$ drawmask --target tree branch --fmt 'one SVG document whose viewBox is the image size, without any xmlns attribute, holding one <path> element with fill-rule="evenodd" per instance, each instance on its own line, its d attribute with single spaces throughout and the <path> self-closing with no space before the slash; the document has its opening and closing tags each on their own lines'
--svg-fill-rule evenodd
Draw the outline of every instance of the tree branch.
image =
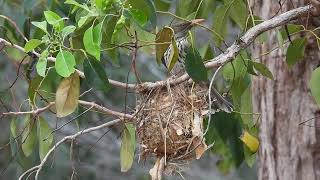
<svg viewBox="0 0 320 180">
<path fill-rule="evenodd" d="M 56 143 L 48 152 L 39 165 L 33 167 L 24 172 L 19 178 L 19 180 L 22 180 L 23 177 L 32 172 L 36 170 L 35 180 L 38 180 L 39 174 L 41 170 L 51 154 L 55 151 L 54 150 L 64 142 L 68 140 L 73 140 L 77 138 L 79 136 L 85 134 L 102 129 L 108 127 L 112 126 L 118 123 L 122 122 L 122 120 L 120 119 L 117 119 L 110 121 L 101 125 L 85 129 L 76 133 L 72 135 L 66 136 Z"/>
<path fill-rule="evenodd" d="M 111 110 L 103 106 L 97 104 L 93 102 L 90 102 L 79 100 L 79 104 L 81 104 L 87 106 L 92 107 L 97 110 L 106 114 L 117 116 L 117 117 L 127 119 L 132 119 L 134 116 L 130 114 L 127 114 L 116 111 Z"/>
<path fill-rule="evenodd" d="M 79 100 L 79 104 L 86 106 L 92 107 L 100 112 L 110 115 L 112 115 L 122 119 L 132 119 L 134 116 L 130 114 L 127 114 L 112 110 L 109 109 L 103 106 L 97 104 L 93 102 L 89 102 L 81 100 Z M 16 116 L 21 115 L 32 114 L 37 115 L 43 112 L 48 109 L 54 105 L 55 105 L 55 102 L 50 102 L 47 106 L 30 111 L 20 112 L 5 112 L 0 114 L 3 115 L 14 115 Z"/>
<path fill-rule="evenodd" d="M 308 5 L 306 6 L 300 7 L 286 12 L 280 15 L 265 21 L 251 28 L 240 38 L 231 45 L 225 52 L 214 58 L 208 61 L 205 65 L 206 68 L 212 68 L 216 67 L 221 66 L 229 62 L 233 59 L 238 55 L 240 51 L 246 48 L 262 33 L 277 27 L 285 24 L 309 12 L 314 9 L 312 5 Z M 146 82 L 139 84 L 128 84 L 110 79 L 109 82 L 113 85 L 120 88 L 126 88 L 139 91 L 165 86 L 168 82 L 171 85 L 179 84 L 189 79 L 189 75 L 185 73 L 185 74 L 177 78 L 169 78 L 166 80 L 154 82 Z M 20 50 L 24 52 L 24 49 L 18 45 L 12 44 L 4 39 L 0 38 L 0 43 L 4 43 L 6 46 L 10 46 Z M 82 78 L 85 74 L 80 70 L 76 70 Z M 39 58 L 40 54 L 36 52 L 31 52 Z M 48 60 L 55 61 L 55 57 L 49 57 Z"/>
<path fill-rule="evenodd" d="M 13 115 L 17 116 L 20 115 L 33 114 L 37 115 L 43 112 L 51 107 L 56 103 L 54 102 L 50 102 L 48 105 L 42 108 L 39 108 L 35 110 L 31 111 L 19 112 L 21 111 L 17 112 L 5 112 L 0 115 Z"/>
<path fill-rule="evenodd" d="M 212 68 L 222 66 L 231 61 L 240 53 L 240 51 L 246 48 L 262 33 L 282 25 L 286 24 L 292 20 L 297 18 L 307 13 L 313 9 L 313 5 L 308 5 L 291 10 L 277 16 L 271 19 L 265 21 L 251 28 L 238 40 L 233 43 L 225 52 L 214 58 L 208 61 L 204 66 L 209 69 Z M 163 81 L 158 81 L 153 83 L 147 82 L 141 84 L 136 86 L 136 88 L 144 90 L 145 89 L 149 89 L 157 87 L 164 86 L 168 83 L 171 85 L 179 84 L 189 79 L 188 73 L 187 75 L 186 73 L 176 79 L 170 79 Z M 133 86 L 132 84 L 129 85 Z"/>
</svg>

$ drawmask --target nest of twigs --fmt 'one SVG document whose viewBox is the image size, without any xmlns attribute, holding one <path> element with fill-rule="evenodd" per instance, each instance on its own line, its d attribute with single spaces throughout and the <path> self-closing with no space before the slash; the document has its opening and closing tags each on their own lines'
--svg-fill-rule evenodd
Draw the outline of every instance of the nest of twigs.
<svg viewBox="0 0 320 180">
<path fill-rule="evenodd" d="M 204 134 L 203 121 L 203 117 L 208 111 L 208 104 L 207 100 L 208 88 L 194 83 L 191 84 L 186 82 L 181 84 L 173 86 L 169 86 L 152 90 L 142 94 L 138 102 L 137 109 L 139 112 L 137 116 L 137 133 L 141 149 L 140 153 L 142 158 L 145 158 L 150 155 L 154 155 L 159 158 L 163 156 L 166 162 L 175 161 L 189 161 L 193 159 L 199 159 L 207 147 L 204 141 L 203 132 Z"/>
</svg>

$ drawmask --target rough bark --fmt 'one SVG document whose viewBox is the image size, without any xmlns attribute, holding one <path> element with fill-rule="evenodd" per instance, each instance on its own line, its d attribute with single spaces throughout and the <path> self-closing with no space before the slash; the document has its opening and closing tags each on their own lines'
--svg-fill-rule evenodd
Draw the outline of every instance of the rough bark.
<svg viewBox="0 0 320 180">
<path fill-rule="evenodd" d="M 260 129 L 260 136 L 261 144 L 259 152 L 259 179 L 262 180 L 313 180 L 320 179 L 320 129 L 315 127 L 317 122 L 319 125 L 320 118 L 312 120 L 307 124 L 314 127 L 299 124 L 299 123 L 320 114 L 319 108 L 311 96 L 308 83 L 310 79 L 311 71 L 319 65 L 320 53 L 316 46 L 313 38 L 309 36 L 304 59 L 290 69 L 285 62 L 285 48 L 274 51 L 268 55 L 260 58 L 257 60 L 267 65 L 272 72 L 275 78 L 273 81 L 260 76 L 253 78 L 253 101 L 256 112 L 261 112 Z M 280 8 L 278 0 L 252 0 L 251 5 L 255 13 L 263 19 L 270 19 Z M 269 51 L 278 45 L 275 31 L 271 31 L 268 35 L 268 41 L 262 44 L 256 43 L 252 48 L 253 52 L 252 56 L 256 58 L 260 54 Z M 303 0 L 287 0 L 282 7 L 283 12 L 289 9 L 303 5 Z M 296 23 L 301 23 L 306 24 L 306 18 L 302 19 L 298 19 Z"/>
</svg>

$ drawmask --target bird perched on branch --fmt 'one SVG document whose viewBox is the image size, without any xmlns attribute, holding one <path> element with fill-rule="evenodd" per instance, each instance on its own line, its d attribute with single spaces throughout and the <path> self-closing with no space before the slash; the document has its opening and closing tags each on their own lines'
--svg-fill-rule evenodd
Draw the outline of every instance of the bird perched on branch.
<svg viewBox="0 0 320 180">
<path fill-rule="evenodd" d="M 171 27 L 174 31 L 174 37 L 178 51 L 178 60 L 170 72 L 171 75 L 177 76 L 181 75 L 185 72 L 185 68 L 184 64 L 187 52 L 186 53 L 187 49 L 191 46 L 187 38 L 189 33 L 188 33 L 191 29 L 193 27 L 203 22 L 205 20 L 203 19 L 196 19 L 191 21 L 178 24 L 171 26 Z M 218 112 L 220 109 L 226 112 L 230 112 L 234 109 L 233 108 L 232 104 L 222 97 L 214 87 L 212 87 L 211 92 L 213 104 L 214 107 L 211 108 Z M 171 44 L 165 52 L 161 60 L 165 67 L 168 69 L 171 60 L 170 58 L 172 57 L 172 53 L 174 53 L 174 48 L 172 44 Z M 203 83 L 203 82 L 200 84 L 204 84 L 207 88 L 209 87 L 207 82 Z"/>
</svg>

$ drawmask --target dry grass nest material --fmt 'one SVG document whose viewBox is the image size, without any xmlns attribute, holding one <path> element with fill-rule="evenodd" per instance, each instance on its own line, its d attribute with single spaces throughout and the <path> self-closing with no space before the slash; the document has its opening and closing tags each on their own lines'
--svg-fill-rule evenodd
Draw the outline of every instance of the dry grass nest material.
<svg viewBox="0 0 320 180">
<path fill-rule="evenodd" d="M 168 162 L 197 159 L 200 158 L 203 153 L 207 148 L 203 136 L 203 117 L 208 111 L 208 106 L 207 99 L 208 87 L 196 84 L 188 84 L 187 82 L 174 86 L 169 86 L 162 88 L 155 89 L 151 91 L 143 93 L 138 101 L 138 110 L 140 107 L 140 111 L 137 116 L 137 133 L 141 149 L 140 153 L 142 158 L 143 159 L 150 155 L 154 155 L 157 157 L 164 157 L 167 163 Z"/>
</svg>

